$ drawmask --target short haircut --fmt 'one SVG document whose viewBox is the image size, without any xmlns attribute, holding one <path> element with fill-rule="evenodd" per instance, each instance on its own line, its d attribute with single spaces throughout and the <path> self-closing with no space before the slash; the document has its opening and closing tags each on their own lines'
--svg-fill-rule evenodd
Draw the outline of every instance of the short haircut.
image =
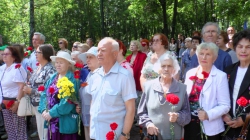
<svg viewBox="0 0 250 140">
<path fill-rule="evenodd" d="M 77 46 L 82 43 L 78 41 L 77 41 L 72 44 L 76 44 Z"/>
<path fill-rule="evenodd" d="M 162 63 L 164 61 L 168 59 L 171 59 L 173 63 L 173 66 L 175 71 L 174 75 L 175 75 L 179 72 L 180 68 L 178 61 L 175 57 L 169 54 L 166 53 L 162 55 L 164 56 L 160 58 L 160 62 Z"/>
<path fill-rule="evenodd" d="M 74 51 L 70 53 L 72 54 L 70 55 L 78 55 L 82 53 L 79 51 Z"/>
<path fill-rule="evenodd" d="M 201 43 L 201 44 L 197 46 L 196 53 L 197 57 L 198 55 L 199 54 L 201 50 L 205 49 L 209 49 L 213 51 L 214 54 L 217 58 L 219 49 L 217 45 L 211 42 L 204 42 L 206 43 Z"/>
<path fill-rule="evenodd" d="M 89 40 L 93 43 L 94 43 L 93 39 L 91 38 L 87 38 L 86 41 Z"/>
<path fill-rule="evenodd" d="M 21 61 L 23 60 L 24 56 L 24 50 L 25 46 L 20 44 L 12 44 L 14 45 L 10 45 L 17 48 L 20 55 Z"/>
<path fill-rule="evenodd" d="M 151 43 L 153 41 L 153 37 L 159 35 L 161 40 L 162 40 L 162 45 L 164 45 L 164 48 L 167 49 L 168 49 L 168 45 L 169 45 L 167 36 L 162 33 L 156 33 L 156 35 L 155 33 L 151 39 Z M 181 36 L 182 36 L 182 35 L 181 34 Z"/>
<path fill-rule="evenodd" d="M 201 37 L 201 35 L 200 31 L 193 31 L 192 36 L 194 36 L 194 34 L 198 34 L 199 37 Z"/>
<path fill-rule="evenodd" d="M 221 34 L 220 33 L 220 29 L 219 26 L 216 22 L 208 22 L 203 26 L 202 30 L 202 34 L 203 36 L 205 32 L 205 28 L 208 26 L 215 26 L 217 29 L 217 35 Z"/>
<path fill-rule="evenodd" d="M 192 42 L 194 40 L 198 40 L 200 45 L 201 41 L 201 37 L 197 36 L 193 36 L 192 38 Z"/>
<path fill-rule="evenodd" d="M 122 53 L 123 56 L 125 56 L 127 52 L 127 48 L 126 47 L 121 40 L 116 40 L 119 44 L 119 50 L 120 50 L 124 51 Z"/>
<path fill-rule="evenodd" d="M 132 40 L 130 43 L 130 44 L 133 43 L 137 46 L 138 51 L 141 51 L 142 46 L 140 42 L 137 40 Z"/>
<path fill-rule="evenodd" d="M 17 63 L 21 63 L 22 61 L 22 60 L 18 47 L 14 46 L 7 46 L 6 49 L 7 49 L 11 52 L 11 56 L 15 59 L 14 62 Z"/>
<path fill-rule="evenodd" d="M 40 37 L 40 41 L 41 39 L 44 43 L 45 41 L 45 37 L 42 33 L 38 32 L 35 32 L 34 35 L 39 35 Z"/>
<path fill-rule="evenodd" d="M 38 47 L 41 52 L 42 52 L 43 58 L 49 62 L 51 62 L 50 56 L 53 56 L 54 55 L 54 51 L 53 47 L 49 44 L 43 44 Z"/>
<path fill-rule="evenodd" d="M 250 29 L 246 29 L 248 30 L 244 30 L 239 32 L 235 34 L 234 33 L 233 40 L 233 44 L 234 50 L 235 50 L 239 42 L 243 39 L 249 40 L 250 42 Z"/>
<path fill-rule="evenodd" d="M 78 50 L 79 48 L 83 49 L 84 52 L 87 52 L 90 48 L 90 46 L 86 43 L 80 43 L 78 46 Z"/>
<path fill-rule="evenodd" d="M 184 40 L 186 41 L 190 41 L 191 43 L 192 39 L 193 38 L 188 37 Z"/>
<path fill-rule="evenodd" d="M 111 37 L 106 37 L 104 38 L 98 43 L 107 42 L 111 43 L 112 49 L 114 51 L 119 51 L 119 43 Z"/>
<path fill-rule="evenodd" d="M 147 46 L 149 46 L 149 41 L 146 39 L 142 39 L 140 42 L 140 43 L 145 42 L 146 42 Z"/>
<path fill-rule="evenodd" d="M 223 41 L 226 45 L 229 41 L 228 35 L 227 32 L 223 31 L 221 31 L 220 36 L 222 36 L 223 40 Z"/>
<path fill-rule="evenodd" d="M 66 49 L 67 47 L 68 49 L 68 41 L 64 38 L 59 38 L 58 41 L 62 41 Z"/>
</svg>

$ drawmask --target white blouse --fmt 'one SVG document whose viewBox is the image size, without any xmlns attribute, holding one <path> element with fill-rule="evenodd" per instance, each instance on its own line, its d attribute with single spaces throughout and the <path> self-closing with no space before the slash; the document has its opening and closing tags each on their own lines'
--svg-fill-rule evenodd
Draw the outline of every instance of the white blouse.
<svg viewBox="0 0 250 140">
<path fill-rule="evenodd" d="M 0 77 L 1 83 L 0 96 L 0 103 L 2 103 L 2 96 L 5 97 L 12 98 L 16 98 L 18 94 L 19 89 L 18 82 L 26 82 L 27 76 L 27 74 L 25 70 L 22 66 L 18 69 L 15 69 L 16 62 L 15 64 L 14 62 L 11 66 L 6 69 L 6 64 L 2 65 L 0 68 Z"/>
</svg>

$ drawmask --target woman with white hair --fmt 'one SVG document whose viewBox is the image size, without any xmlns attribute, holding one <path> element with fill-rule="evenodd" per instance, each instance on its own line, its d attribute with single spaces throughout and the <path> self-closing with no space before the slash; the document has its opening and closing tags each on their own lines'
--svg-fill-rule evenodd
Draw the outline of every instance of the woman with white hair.
<svg viewBox="0 0 250 140">
<path fill-rule="evenodd" d="M 180 68 L 177 60 L 175 57 L 168 54 L 164 54 L 160 60 L 160 66 L 158 70 L 159 72 L 159 77 L 153 80 L 145 82 L 144 87 L 144 93 L 142 96 L 138 109 L 138 114 L 140 119 L 139 124 L 142 125 L 149 135 L 157 135 L 160 140 L 161 136 L 163 140 L 167 140 L 173 138 L 173 136 L 171 133 L 171 124 L 175 125 L 174 126 L 174 139 L 176 140 L 182 138 L 182 127 L 190 122 L 190 109 L 188 99 L 186 92 L 186 85 L 179 82 L 173 78 L 178 72 Z M 179 97 L 179 102 L 175 106 L 174 112 L 172 109 L 172 106 L 166 101 L 165 97 L 171 94 L 173 94 Z"/>
<path fill-rule="evenodd" d="M 214 43 L 201 43 L 197 48 L 196 52 L 198 59 L 199 66 L 190 70 L 186 73 L 185 83 L 187 86 L 187 91 L 189 99 L 190 104 L 191 116 L 191 122 L 184 127 L 185 131 L 184 138 L 186 140 L 201 140 L 203 136 L 203 138 L 207 137 L 207 140 L 221 140 L 221 133 L 225 130 L 223 121 L 222 116 L 228 112 L 230 108 L 230 102 L 229 91 L 226 73 L 223 72 L 215 67 L 214 63 L 217 58 L 219 49 Z"/>
</svg>

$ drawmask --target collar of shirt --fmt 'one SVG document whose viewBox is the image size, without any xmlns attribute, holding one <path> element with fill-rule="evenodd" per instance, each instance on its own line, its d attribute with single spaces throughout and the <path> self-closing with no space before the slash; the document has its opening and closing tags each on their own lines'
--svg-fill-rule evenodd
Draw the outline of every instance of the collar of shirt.
<svg viewBox="0 0 250 140">
<path fill-rule="evenodd" d="M 102 76 L 108 75 L 110 73 L 118 73 L 120 64 L 117 62 L 115 62 L 115 63 L 112 67 L 107 74 L 104 74 L 104 70 L 102 66 L 97 72 L 99 74 Z"/>
</svg>

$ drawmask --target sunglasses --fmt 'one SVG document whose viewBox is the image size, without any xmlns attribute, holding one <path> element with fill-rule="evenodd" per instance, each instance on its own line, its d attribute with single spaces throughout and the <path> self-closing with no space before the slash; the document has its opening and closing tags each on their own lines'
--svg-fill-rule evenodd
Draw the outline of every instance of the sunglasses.
<svg viewBox="0 0 250 140">
<path fill-rule="evenodd" d="M 59 44 L 63 44 L 63 42 L 59 42 Z"/>
<path fill-rule="evenodd" d="M 72 46 L 75 48 L 78 48 L 78 46 L 76 45 Z"/>
</svg>

